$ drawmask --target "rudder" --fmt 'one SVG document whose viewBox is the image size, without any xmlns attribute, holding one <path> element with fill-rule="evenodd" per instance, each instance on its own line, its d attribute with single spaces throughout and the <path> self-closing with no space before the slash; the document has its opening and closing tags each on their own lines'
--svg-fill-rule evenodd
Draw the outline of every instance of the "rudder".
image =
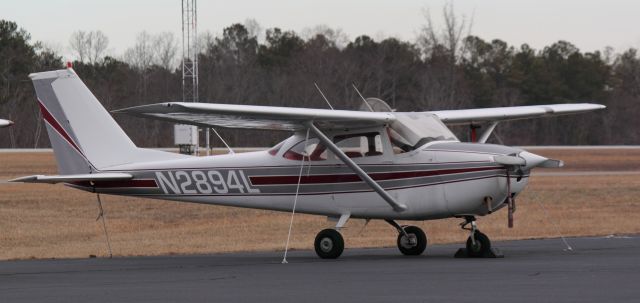
<svg viewBox="0 0 640 303">
<path fill-rule="evenodd" d="M 156 159 L 175 158 L 175 155 L 137 148 L 135 145 L 72 69 L 68 69 L 30 74 L 33 82 L 42 114 L 55 155 L 58 165 L 59 174 L 76 174 L 91 173 L 111 166 L 129 163 L 136 161 L 148 161 Z"/>
</svg>

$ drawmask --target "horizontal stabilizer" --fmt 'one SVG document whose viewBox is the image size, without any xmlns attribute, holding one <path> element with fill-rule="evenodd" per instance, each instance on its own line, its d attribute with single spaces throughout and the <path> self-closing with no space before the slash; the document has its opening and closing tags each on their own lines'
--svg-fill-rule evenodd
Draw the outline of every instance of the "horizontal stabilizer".
<svg viewBox="0 0 640 303">
<path fill-rule="evenodd" d="M 64 175 L 53 175 L 49 176 L 45 175 L 35 175 L 22 177 L 10 180 L 8 181 L 10 182 L 37 183 L 47 183 L 51 184 L 60 183 L 74 182 L 87 181 L 105 181 L 128 180 L 132 179 L 134 177 L 130 174 L 124 173 L 98 173 L 94 174 L 86 174 Z"/>
</svg>

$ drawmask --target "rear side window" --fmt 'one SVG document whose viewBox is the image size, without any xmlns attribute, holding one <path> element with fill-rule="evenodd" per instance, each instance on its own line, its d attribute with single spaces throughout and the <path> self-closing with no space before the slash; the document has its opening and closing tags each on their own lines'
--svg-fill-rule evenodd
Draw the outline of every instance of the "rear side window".
<svg viewBox="0 0 640 303">
<path fill-rule="evenodd" d="M 327 151 L 325 146 L 318 141 L 320 140 L 316 138 L 312 138 L 307 141 L 309 142 L 302 141 L 295 145 L 284 153 L 283 157 L 290 160 L 295 160 L 300 161 L 304 158 L 305 161 L 323 161 L 327 159 Z"/>
<path fill-rule="evenodd" d="M 278 144 L 270 149 L 269 149 L 268 153 L 274 156 L 277 154 L 284 144 L 284 141 Z"/>
</svg>

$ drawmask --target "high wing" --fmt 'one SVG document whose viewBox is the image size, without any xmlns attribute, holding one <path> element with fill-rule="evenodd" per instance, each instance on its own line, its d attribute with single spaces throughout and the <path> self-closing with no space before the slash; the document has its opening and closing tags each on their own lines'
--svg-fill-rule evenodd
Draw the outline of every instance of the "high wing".
<svg viewBox="0 0 640 303">
<path fill-rule="evenodd" d="M 114 111 L 114 113 L 123 113 L 143 117 L 206 127 L 240 128 L 282 130 L 292 131 L 306 129 L 306 123 L 311 120 L 319 129 L 334 129 L 367 127 L 383 125 L 395 121 L 397 115 L 406 114 L 399 112 L 373 112 L 282 107 L 203 103 L 168 102 L 148 105 L 137 106 Z M 605 105 L 586 103 L 578 104 L 562 104 L 504 107 L 434 111 L 425 112 L 435 115 L 445 123 L 450 125 L 489 122 L 494 122 L 564 115 L 603 109 Z"/>
<path fill-rule="evenodd" d="M 280 130 L 296 131 L 309 128 L 304 124 L 312 120 L 319 129 L 357 128 L 383 125 L 395 121 L 395 116 L 389 112 L 371 112 L 283 107 L 241 105 L 208 103 L 197 103 L 170 102 L 132 107 L 114 111 L 114 113 L 124 113 L 136 116 L 207 127 L 242 128 Z"/>
<path fill-rule="evenodd" d="M 604 105 L 587 103 L 581 103 L 579 104 L 563 104 L 543 105 L 503 107 L 455 110 L 431 111 L 429 113 L 434 114 L 442 121 L 447 124 L 453 125 L 458 124 L 468 124 L 486 122 L 493 122 L 545 117 L 571 114 L 590 111 L 606 108 Z"/>
</svg>

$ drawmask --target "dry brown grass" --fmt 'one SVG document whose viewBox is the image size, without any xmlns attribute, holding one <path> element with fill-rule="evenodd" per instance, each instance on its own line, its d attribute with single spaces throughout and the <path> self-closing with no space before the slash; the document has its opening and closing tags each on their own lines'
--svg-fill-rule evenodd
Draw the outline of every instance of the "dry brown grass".
<svg viewBox="0 0 640 303">
<path fill-rule="evenodd" d="M 563 160 L 565 163 L 564 171 L 577 171 L 581 170 L 594 171 L 602 170 L 615 171 L 635 171 L 640 170 L 640 149 L 624 149 L 538 149 L 532 150 L 532 152 L 550 158 Z"/>
<path fill-rule="evenodd" d="M 102 196 L 114 254 L 118 256 L 202 253 L 262 250 L 282 250 L 287 236 L 289 214 L 255 210 L 110 196 Z M 551 222 L 555 222 L 563 234 L 572 236 L 640 233 L 640 203 L 637 198 L 640 191 L 640 180 L 635 176 L 532 177 L 529 188 L 519 197 L 514 230 L 506 228 L 506 211 L 478 219 L 481 228 L 495 240 L 548 237 L 558 237 L 557 231 Z M 107 251 L 101 224 L 97 219 L 96 196 L 58 185 L 0 184 L 0 259 L 87 257 L 92 254 L 104 257 Z M 640 151 L 554 151 L 535 152 L 565 160 L 570 168 L 577 170 L 601 169 L 606 170 L 628 170 L 640 163 Z M 385 223 L 373 221 L 362 232 L 363 220 L 351 220 L 343 231 L 347 247 L 368 247 L 395 246 L 396 232 Z M 3 154 L 0 166 L 2 180 L 18 176 L 39 173 L 56 173 L 52 153 L 39 154 Z M 316 232 L 332 225 L 322 217 L 295 215 L 291 247 L 298 249 L 311 249 Z M 427 230 L 430 243 L 462 242 L 467 234 L 459 229 L 457 219 L 413 223 Z M 538 203 L 543 204 L 550 214 L 547 218 Z"/>
</svg>

